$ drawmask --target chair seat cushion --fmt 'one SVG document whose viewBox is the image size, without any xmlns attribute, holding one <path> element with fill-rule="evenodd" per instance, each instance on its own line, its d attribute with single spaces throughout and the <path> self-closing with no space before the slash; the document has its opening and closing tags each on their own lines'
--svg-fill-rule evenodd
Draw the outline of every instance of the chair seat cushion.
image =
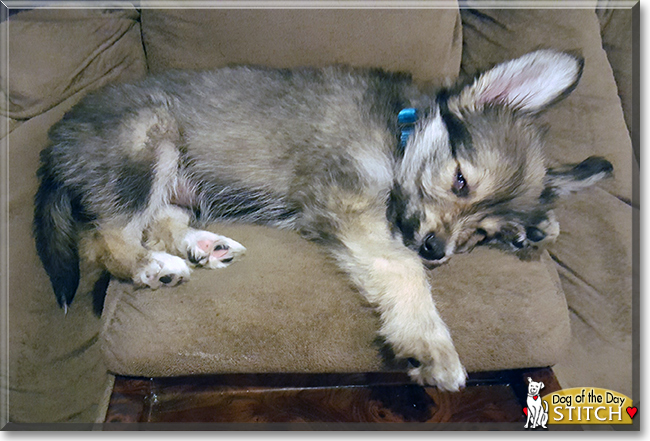
<svg viewBox="0 0 650 441">
<path fill-rule="evenodd" d="M 109 369 L 116 374 L 151 377 L 222 373 L 298 372 L 303 373 L 366 372 L 404 369 L 389 357 L 376 336 L 378 318 L 373 309 L 348 283 L 346 279 L 318 246 L 303 239 L 297 233 L 250 225 L 215 225 L 211 230 L 232 238 L 247 246 L 247 256 L 224 270 L 194 270 L 190 281 L 174 288 L 136 289 L 129 283 L 112 281 L 108 291 L 103 316 L 104 325 L 100 340 L 105 360 Z M 539 261 L 525 262 L 495 250 L 477 249 L 472 254 L 456 256 L 447 264 L 430 272 L 432 291 L 443 318 L 449 326 L 461 358 L 469 372 L 552 365 L 559 357 L 569 337 L 568 309 L 553 266 L 545 253 Z"/>
</svg>

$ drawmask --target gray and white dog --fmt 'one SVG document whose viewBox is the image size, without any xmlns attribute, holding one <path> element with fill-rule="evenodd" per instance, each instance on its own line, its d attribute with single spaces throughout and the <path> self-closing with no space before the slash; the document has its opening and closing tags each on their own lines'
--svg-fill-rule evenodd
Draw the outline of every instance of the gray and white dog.
<svg viewBox="0 0 650 441">
<path fill-rule="evenodd" d="M 398 357 L 411 360 L 410 377 L 419 383 L 454 391 L 465 384 L 466 375 L 449 333 L 434 304 L 425 268 L 442 264 L 455 253 L 466 252 L 478 244 L 490 244 L 522 254 L 556 238 L 560 230 L 550 208 L 557 197 L 591 184 L 611 174 L 612 164 L 601 158 L 591 157 L 581 163 L 548 170 L 543 156 L 544 140 L 534 116 L 570 92 L 578 83 L 583 62 L 576 56 L 543 49 L 493 67 L 466 85 L 424 94 L 406 75 L 345 67 L 287 70 L 242 67 L 226 68 L 212 72 L 173 71 L 132 84 L 114 85 L 86 97 L 50 130 L 51 145 L 42 152 L 34 225 L 37 248 L 60 305 L 67 309 L 79 285 L 80 258 L 93 262 L 115 277 L 146 287 L 172 286 L 189 278 L 192 267 L 221 268 L 240 256 L 245 247 L 232 240 L 196 228 L 205 222 L 228 219 L 294 229 L 323 244 L 354 284 L 377 309 L 381 319 L 380 333 Z"/>
</svg>

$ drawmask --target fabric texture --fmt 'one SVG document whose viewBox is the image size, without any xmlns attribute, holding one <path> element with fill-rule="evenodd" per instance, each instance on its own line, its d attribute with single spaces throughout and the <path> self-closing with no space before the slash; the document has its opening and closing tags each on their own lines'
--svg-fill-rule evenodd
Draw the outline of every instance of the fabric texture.
<svg viewBox="0 0 650 441">
<path fill-rule="evenodd" d="M 31 232 L 33 212 L 33 198 L 37 188 L 36 173 L 40 151 L 47 143 L 47 129 L 61 117 L 81 96 L 75 95 L 53 109 L 25 122 L 13 131 L 6 140 L 9 148 L 9 247 L 10 252 L 9 273 L 9 412 L 11 422 L 91 422 L 94 418 L 98 399 L 101 395 L 107 376 L 98 344 L 101 320 L 92 314 L 92 303 L 89 296 L 79 295 L 67 316 L 56 304 L 49 280 L 37 256 Z"/>
<path fill-rule="evenodd" d="M 383 356 L 383 347 L 376 337 L 378 322 L 376 315 L 318 246 L 301 238 L 298 234 L 264 227 L 223 224 L 209 229 L 248 246 L 244 259 L 223 270 L 195 270 L 190 281 L 180 286 L 156 290 L 136 289 L 129 283 L 111 283 L 103 317 L 105 325 L 101 336 L 104 356 L 109 370 L 119 375 L 160 376 L 244 372 L 365 372 L 404 369 L 389 357 Z M 433 294 L 443 318 L 449 326 L 462 361 L 469 372 L 552 365 L 563 351 L 569 333 L 568 312 L 553 265 L 547 255 L 541 261 L 525 262 L 495 250 L 479 249 L 468 255 L 455 256 L 450 263 L 430 272 Z"/>
<path fill-rule="evenodd" d="M 145 68 L 138 17 L 136 10 L 64 9 L 60 10 L 37 9 L 18 13 L 0 25 L 0 30 L 3 34 L 8 33 L 8 50 L 10 62 L 7 70 L 0 73 L 1 88 L 0 111 L 4 116 L 16 119 L 27 119 L 43 113 L 78 92 L 88 92 L 110 82 L 135 78 Z"/>
<path fill-rule="evenodd" d="M 556 211 L 562 232 L 549 251 L 557 266 L 573 321 L 584 322 L 574 328 L 573 341 L 564 358 L 568 364 L 575 364 L 570 360 L 581 348 L 593 347 L 593 340 L 627 355 L 613 363 L 607 358 L 611 352 L 593 352 L 592 366 L 583 373 L 562 377 L 564 363 L 560 361 L 556 367 L 561 384 L 566 387 L 596 384 L 609 387 L 601 378 L 609 376 L 619 392 L 631 395 L 632 356 L 631 349 L 632 311 L 632 210 L 638 203 L 632 200 L 633 176 L 638 170 L 617 92 L 617 87 L 606 53 L 602 47 L 600 22 L 593 10 L 516 10 L 490 10 L 462 9 L 464 47 L 461 71 L 469 73 L 542 47 L 571 51 L 583 55 L 585 62 L 582 79 L 573 93 L 541 117 L 548 125 L 549 156 L 553 164 L 568 162 L 576 163 L 591 155 L 604 156 L 613 163 L 615 177 L 586 192 L 568 197 Z"/>
<path fill-rule="evenodd" d="M 143 39 L 150 69 L 153 73 L 170 68 L 199 69 L 220 67 L 230 64 L 252 64 L 276 67 L 320 66 L 335 64 L 348 64 L 365 67 L 382 67 L 390 70 L 409 72 L 417 79 L 441 83 L 446 79 L 456 77 L 460 60 L 461 38 L 460 18 L 457 9 L 403 10 L 327 10 L 304 9 L 246 10 L 173 10 L 145 9 L 142 13 Z"/>
<path fill-rule="evenodd" d="M 634 101 L 635 91 L 633 87 L 633 24 L 633 9 L 598 9 L 597 13 L 600 22 L 603 45 L 614 74 L 623 108 L 625 120 L 629 131 L 632 131 L 632 127 L 634 115 Z"/>
<path fill-rule="evenodd" d="M 56 303 L 49 280 L 37 256 L 31 231 L 33 212 L 33 200 L 37 187 L 36 173 L 40 151 L 47 146 L 47 130 L 86 93 L 106 82 L 117 80 L 129 81 L 145 75 L 146 71 L 138 24 L 132 12 L 99 13 L 95 11 L 34 10 L 20 13 L 10 18 L 10 97 L 30 97 L 14 102 L 13 111 L 34 117 L 10 125 L 8 133 L 1 141 L 8 151 L 9 189 L 9 241 L 7 245 L 10 254 L 8 279 L 9 293 L 9 358 L 8 397 L 10 422 L 95 422 L 98 402 L 103 393 L 108 377 L 98 344 L 102 321 L 93 314 L 89 286 L 82 287 L 69 313 L 65 315 Z M 108 47 L 98 50 L 102 44 L 94 33 L 97 29 L 110 31 L 111 36 L 118 29 L 125 31 Z M 78 82 L 73 85 L 66 83 L 72 69 L 80 69 Z M 95 58 L 81 69 L 78 63 L 94 51 Z M 44 46 L 35 52 L 14 53 L 38 45 Z"/>
</svg>

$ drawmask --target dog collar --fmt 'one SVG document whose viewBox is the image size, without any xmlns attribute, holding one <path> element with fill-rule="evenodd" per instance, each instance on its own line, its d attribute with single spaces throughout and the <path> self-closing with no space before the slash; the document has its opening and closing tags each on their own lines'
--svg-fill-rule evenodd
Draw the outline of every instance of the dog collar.
<svg viewBox="0 0 650 441">
<path fill-rule="evenodd" d="M 403 108 L 398 114 L 398 123 L 400 130 L 400 148 L 404 149 L 410 136 L 414 131 L 414 126 L 418 119 L 418 112 L 416 108 Z"/>
</svg>

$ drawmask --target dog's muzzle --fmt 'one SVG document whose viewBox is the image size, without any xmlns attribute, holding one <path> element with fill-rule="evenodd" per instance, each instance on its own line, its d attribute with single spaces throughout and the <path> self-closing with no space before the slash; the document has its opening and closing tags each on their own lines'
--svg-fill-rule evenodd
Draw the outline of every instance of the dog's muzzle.
<svg viewBox="0 0 650 441">
<path fill-rule="evenodd" d="M 443 259 L 446 255 L 446 242 L 440 239 L 433 233 L 429 233 L 424 239 L 420 247 L 419 251 L 419 255 L 423 258 L 430 261 L 438 261 Z"/>
</svg>

